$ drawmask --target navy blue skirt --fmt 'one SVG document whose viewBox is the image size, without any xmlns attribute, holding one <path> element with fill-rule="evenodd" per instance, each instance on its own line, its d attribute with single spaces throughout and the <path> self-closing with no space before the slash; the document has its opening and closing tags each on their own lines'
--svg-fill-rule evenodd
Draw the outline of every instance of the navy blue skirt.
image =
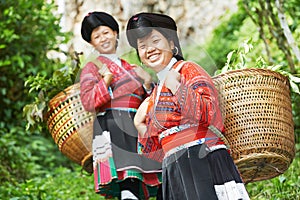
<svg viewBox="0 0 300 200">
<path fill-rule="evenodd" d="M 163 178 L 163 199 L 174 200 L 224 200 L 250 200 L 250 199 L 244 185 L 237 168 L 227 150 L 223 148 L 210 152 L 207 149 L 205 145 L 198 145 L 180 150 L 163 159 L 163 170 L 162 174 Z"/>
</svg>

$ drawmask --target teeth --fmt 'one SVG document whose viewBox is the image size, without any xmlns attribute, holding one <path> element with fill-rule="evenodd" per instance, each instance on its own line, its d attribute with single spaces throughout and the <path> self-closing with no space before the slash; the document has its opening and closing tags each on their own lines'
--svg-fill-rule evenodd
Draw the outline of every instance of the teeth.
<svg viewBox="0 0 300 200">
<path fill-rule="evenodd" d="M 150 60 L 155 60 L 159 57 L 158 56 L 157 54 L 153 54 L 155 55 L 151 55 L 147 58 Z"/>
<path fill-rule="evenodd" d="M 104 48 L 109 46 L 109 43 L 105 43 L 102 45 Z"/>
</svg>

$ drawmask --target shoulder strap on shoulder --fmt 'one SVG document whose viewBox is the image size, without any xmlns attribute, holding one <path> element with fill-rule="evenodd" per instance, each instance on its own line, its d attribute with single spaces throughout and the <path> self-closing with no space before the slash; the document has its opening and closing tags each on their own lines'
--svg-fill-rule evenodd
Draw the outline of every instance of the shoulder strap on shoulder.
<svg viewBox="0 0 300 200">
<path fill-rule="evenodd" d="M 186 62 L 187 61 L 182 61 L 182 62 L 178 64 L 174 70 L 177 72 L 179 72 L 183 66 Z"/>
<path fill-rule="evenodd" d="M 92 62 L 100 69 L 102 68 L 103 64 L 101 61 L 96 58 L 96 60 L 95 58 Z"/>
</svg>

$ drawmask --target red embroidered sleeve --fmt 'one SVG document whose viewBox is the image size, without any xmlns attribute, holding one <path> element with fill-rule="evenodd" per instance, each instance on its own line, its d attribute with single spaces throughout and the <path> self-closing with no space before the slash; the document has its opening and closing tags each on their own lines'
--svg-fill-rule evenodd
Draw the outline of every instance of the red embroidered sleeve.
<svg viewBox="0 0 300 200">
<path fill-rule="evenodd" d="M 176 100 L 184 118 L 188 119 L 203 126 L 208 127 L 212 122 L 212 120 L 215 121 L 216 111 L 218 105 L 218 101 L 217 94 L 212 81 L 209 75 L 199 66 L 193 63 L 189 62 L 184 65 L 181 71 L 182 76 L 181 80 L 181 84 L 174 97 Z"/>
<path fill-rule="evenodd" d="M 100 107 L 106 103 L 111 100 L 111 98 L 106 85 L 100 74 L 99 75 L 98 69 L 92 62 L 88 62 L 85 66 L 82 71 L 80 77 L 80 93 L 81 101 L 85 110 L 86 110 L 90 112 L 94 112 L 100 108 Z"/>
</svg>

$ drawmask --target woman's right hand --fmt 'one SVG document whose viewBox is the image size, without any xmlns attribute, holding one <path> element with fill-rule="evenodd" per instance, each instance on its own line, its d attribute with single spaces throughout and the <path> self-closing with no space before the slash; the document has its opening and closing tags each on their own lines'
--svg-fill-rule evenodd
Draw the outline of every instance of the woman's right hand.
<svg viewBox="0 0 300 200">
<path fill-rule="evenodd" d="M 107 74 L 103 76 L 103 79 L 106 84 L 106 85 L 108 88 L 113 78 L 113 74 L 111 73 L 109 74 Z"/>
<path fill-rule="evenodd" d="M 153 89 L 151 87 L 152 79 L 151 75 L 140 66 L 139 66 L 135 64 L 131 64 L 131 65 L 135 71 L 138 77 L 140 77 L 142 80 L 143 78 L 144 84 L 147 90 Z"/>
<path fill-rule="evenodd" d="M 138 109 L 135 115 L 134 120 L 134 124 L 138 131 L 141 137 L 143 137 L 145 134 L 147 130 L 146 122 L 146 118 L 148 107 L 149 101 L 149 97 L 147 97 L 141 104 Z"/>
<path fill-rule="evenodd" d="M 113 78 L 113 75 L 108 68 L 106 64 L 100 63 L 100 61 L 96 60 L 99 61 L 95 63 L 97 66 L 99 70 L 98 69 L 99 74 L 103 77 L 104 82 L 105 82 L 107 87 L 109 86 Z"/>
<path fill-rule="evenodd" d="M 104 76 L 108 74 L 112 74 L 108 68 L 106 64 L 102 64 L 101 66 L 97 65 L 97 66 L 99 70 L 97 71 L 101 74 L 100 75 Z"/>
</svg>

